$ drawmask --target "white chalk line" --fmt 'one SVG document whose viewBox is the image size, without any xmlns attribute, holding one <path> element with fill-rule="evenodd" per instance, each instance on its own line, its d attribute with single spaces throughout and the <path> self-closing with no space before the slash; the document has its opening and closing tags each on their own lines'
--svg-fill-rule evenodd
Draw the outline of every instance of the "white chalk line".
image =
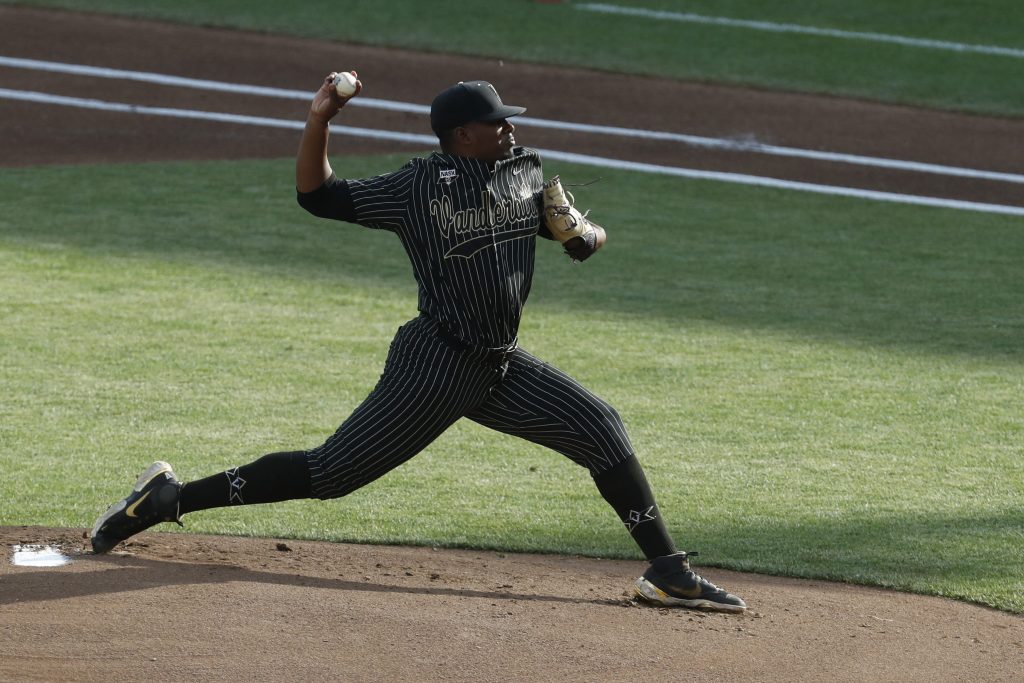
<svg viewBox="0 0 1024 683">
<path fill-rule="evenodd" d="M 552 150 L 538 149 L 539 154 L 546 158 L 584 165 L 703 180 L 711 180 L 746 185 L 914 205 L 1008 215 L 1024 216 L 1023 207 L 884 192 L 785 180 L 734 173 L 709 171 L 636 162 Z M 144 115 L 161 116 L 298 130 L 304 128 L 305 122 L 217 112 L 155 107 L 64 96 L 32 91 L 20 91 L 0 88 L 0 98 L 54 105 Z M 403 142 L 420 145 L 436 146 L 436 138 L 432 136 L 337 125 L 332 124 L 331 128 L 333 132 L 359 137 Z"/>
<path fill-rule="evenodd" d="M 0 99 L 9 99 L 44 104 L 114 112 L 230 123 L 297 130 L 303 129 L 306 122 L 238 114 L 139 105 L 57 95 L 48 93 L 29 91 L 22 91 L 0 88 Z M 429 145 L 436 144 L 437 140 L 436 136 L 420 135 L 331 124 L 331 131 L 362 137 Z"/>
<path fill-rule="evenodd" d="M 951 176 L 1024 184 L 1024 175 L 929 163 L 812 150 L 765 144 L 753 141 L 709 137 L 660 131 L 652 131 L 614 126 L 587 124 L 528 117 L 517 117 L 516 124 L 528 126 L 669 142 L 676 142 L 702 148 L 734 152 L 762 154 Z M 149 83 L 168 86 L 286 99 L 309 101 L 313 92 L 191 78 L 155 73 L 0 56 L 0 66 Z M 348 106 L 364 107 L 429 116 L 430 106 L 363 97 L 352 99 Z"/>
<path fill-rule="evenodd" d="M 891 43 L 907 46 L 958 52 L 968 52 L 1017 58 L 1024 58 L 1024 49 L 987 45 L 970 44 L 871 32 L 861 32 L 755 20 L 746 20 L 689 13 L 653 10 L 598 3 L 582 3 L 573 5 L 578 9 L 611 14 L 636 16 L 653 19 L 724 26 L 782 33 L 793 33 L 829 37 Z"/>
</svg>

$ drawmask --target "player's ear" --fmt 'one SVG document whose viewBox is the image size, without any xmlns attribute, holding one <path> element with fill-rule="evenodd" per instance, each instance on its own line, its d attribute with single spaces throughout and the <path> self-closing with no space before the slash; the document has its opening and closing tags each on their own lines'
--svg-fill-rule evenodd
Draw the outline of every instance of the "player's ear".
<svg viewBox="0 0 1024 683">
<path fill-rule="evenodd" d="M 473 131 L 469 127 L 461 126 L 453 130 L 452 138 L 455 143 L 459 145 L 472 145 L 475 139 Z"/>
</svg>

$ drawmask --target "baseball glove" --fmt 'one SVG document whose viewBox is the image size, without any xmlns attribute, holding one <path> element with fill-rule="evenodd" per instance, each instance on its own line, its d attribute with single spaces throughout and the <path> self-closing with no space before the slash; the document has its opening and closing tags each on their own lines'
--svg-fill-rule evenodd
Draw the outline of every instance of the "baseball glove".
<svg viewBox="0 0 1024 683">
<path fill-rule="evenodd" d="M 550 180 L 545 182 L 543 188 L 543 212 L 545 223 L 552 236 L 560 242 L 568 255 L 575 261 L 584 261 L 602 246 L 606 240 L 605 230 L 587 218 L 588 213 L 582 213 L 573 206 L 575 200 L 571 193 L 563 189 L 559 176 L 555 176 Z"/>
</svg>

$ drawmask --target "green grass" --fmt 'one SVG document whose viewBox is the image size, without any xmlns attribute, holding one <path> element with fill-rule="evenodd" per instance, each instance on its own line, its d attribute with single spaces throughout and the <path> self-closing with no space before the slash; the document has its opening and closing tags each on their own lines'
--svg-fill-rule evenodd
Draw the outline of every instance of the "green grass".
<svg viewBox="0 0 1024 683">
<path fill-rule="evenodd" d="M 522 330 L 523 345 L 580 378 L 620 410 L 680 546 L 701 550 L 709 564 L 762 572 L 835 579 L 945 595 L 1024 613 L 1024 511 L 1022 505 L 1024 339 L 1024 220 L 606 171 L 606 181 L 576 194 L 610 230 L 608 249 L 584 265 L 570 266 L 552 243 L 540 243 L 536 281 Z M 329 435 L 375 384 L 392 332 L 415 312 L 415 286 L 397 241 L 390 235 L 311 218 L 293 203 L 291 161 L 0 169 L 0 473 L 0 523 L 87 527 L 151 459 L 167 458 L 186 479 L 204 476 L 272 451 L 316 446 Z M 582 469 L 537 447 L 461 422 L 407 465 L 345 499 L 209 511 L 186 518 L 191 531 L 581 553 L 596 556 L 640 557 Z M 397 166 L 398 156 L 336 162 L 340 175 L 369 174 Z M 590 170 L 552 163 L 546 172 L 588 178 Z M 628 201 L 604 189 L 630 186 Z"/>
<path fill-rule="evenodd" d="M 1024 60 L 1012 57 L 950 52 L 865 41 L 762 32 L 745 29 L 606 15 L 578 10 L 570 4 L 547 4 L 522 0 L 497 4 L 480 0 L 441 0 L 437 2 L 360 0 L 339 3 L 328 0 L 308 0 L 300 5 L 263 0 L 91 0 L 89 10 L 175 21 L 391 46 L 575 66 L 673 78 L 714 81 L 835 94 L 959 110 L 1017 116 L 1024 115 L 1024 91 L 1017 85 Z M 896 4 L 888 0 L 761 3 L 754 0 L 676 2 L 668 0 L 613 0 L 610 4 L 857 31 L 883 33 L 954 42 L 1024 49 L 1024 4 L 1011 0 L 972 2 L 910 0 Z M 82 9 L 81 0 L 22 0 L 19 4 Z M 359 64 L 360 73 L 371 79 L 373 64 Z"/>
</svg>

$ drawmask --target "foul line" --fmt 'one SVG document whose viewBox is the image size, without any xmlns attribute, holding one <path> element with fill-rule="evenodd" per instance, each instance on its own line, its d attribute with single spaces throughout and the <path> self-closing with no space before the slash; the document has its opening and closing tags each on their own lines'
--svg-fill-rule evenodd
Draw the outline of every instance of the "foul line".
<svg viewBox="0 0 1024 683">
<path fill-rule="evenodd" d="M 801 25 L 752 20 L 745 20 L 688 13 L 661 11 L 597 3 L 574 4 L 577 9 L 604 13 L 637 16 L 654 19 L 734 27 L 781 33 L 794 33 L 839 38 L 891 43 L 908 46 L 959 52 L 969 52 L 1018 58 L 1024 58 L 1024 49 L 962 43 L 871 32 L 858 32 Z"/>
<path fill-rule="evenodd" d="M 305 128 L 305 122 L 237 114 L 148 106 L 71 97 L 39 92 L 10 90 L 0 87 L 0 98 L 54 105 L 123 113 L 190 119 L 298 130 Z M 438 141 L 435 136 L 419 135 L 381 130 L 337 125 L 332 124 L 330 130 L 359 137 L 432 145 Z"/>
<path fill-rule="evenodd" d="M 585 165 L 703 180 L 710 180 L 755 186 L 932 207 L 957 209 L 996 214 L 1024 216 L 1024 207 L 1003 205 L 902 194 L 784 180 L 733 173 L 708 171 L 643 163 L 543 149 L 538 149 L 539 154 L 547 158 Z M 146 106 L 56 95 L 41 92 L 19 91 L 0 88 L 0 98 L 54 105 L 145 115 L 161 116 L 300 130 L 305 127 L 305 122 L 225 113 Z M 351 136 L 405 142 L 413 144 L 435 146 L 436 138 L 432 136 L 332 125 L 333 131 Z"/>
<path fill-rule="evenodd" d="M 1024 184 L 1024 175 L 936 164 L 803 149 L 765 144 L 754 141 L 737 140 L 612 126 L 577 123 L 529 117 L 518 117 L 515 123 L 528 126 L 669 142 L 676 142 L 702 148 L 734 152 L 762 154 L 934 174 Z M 154 73 L 0 56 L 0 66 L 122 80 L 128 80 L 170 86 L 257 96 L 308 101 L 313 93 L 303 90 L 285 89 L 191 78 Z M 429 115 L 430 107 L 421 105 L 359 96 L 347 105 L 425 115 Z"/>
</svg>

